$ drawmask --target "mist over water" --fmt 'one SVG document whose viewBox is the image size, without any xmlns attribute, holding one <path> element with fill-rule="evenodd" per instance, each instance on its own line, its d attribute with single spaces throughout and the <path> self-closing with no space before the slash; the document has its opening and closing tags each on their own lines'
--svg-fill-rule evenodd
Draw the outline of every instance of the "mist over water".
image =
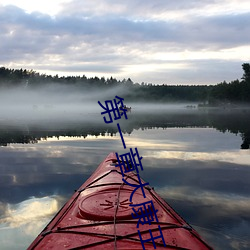
<svg viewBox="0 0 250 250">
<path fill-rule="evenodd" d="M 114 134 L 118 132 L 116 124 L 121 121 L 123 133 L 130 133 L 139 127 L 173 127 L 177 126 L 186 127 L 202 127 L 207 126 L 215 128 L 221 131 L 228 130 L 236 134 L 240 133 L 243 139 L 242 148 L 249 148 L 250 140 L 250 133 L 247 124 L 250 124 L 250 110 L 232 109 L 234 110 L 221 108 L 216 110 L 199 108 L 197 103 L 168 103 L 164 104 L 160 103 L 138 102 L 134 102 L 123 100 L 125 105 L 132 108 L 132 112 L 127 112 L 128 119 L 115 120 L 111 123 L 107 124 L 105 123 L 101 114 L 104 110 L 98 103 L 99 100 L 105 107 L 105 100 L 114 100 L 116 96 L 122 97 L 129 96 L 129 90 L 122 86 L 118 86 L 110 90 L 88 89 L 80 88 L 76 86 L 70 86 L 63 84 L 53 84 L 42 87 L 31 88 L 23 86 L 18 88 L 0 89 L 0 133 L 1 145 L 6 145 L 12 142 L 20 143 L 21 142 L 37 141 L 48 136 L 55 136 L 72 135 L 77 136 L 98 135 L 108 133 Z"/>
<path fill-rule="evenodd" d="M 124 94 L 128 94 L 128 90 L 123 87 L 117 87 L 111 90 L 99 91 L 98 89 L 89 91 L 70 86 L 53 84 L 53 85 L 32 89 L 23 87 L 23 88 L 0 89 L 0 122 L 6 122 L 10 121 L 15 122 L 26 122 L 30 123 L 34 122 L 53 121 L 59 121 L 63 120 L 67 121 L 72 120 L 85 121 L 83 120 L 100 122 L 100 115 L 97 120 L 95 115 L 99 114 L 104 110 L 99 106 L 98 101 L 102 103 L 106 100 L 113 100 L 116 95 L 122 98 Z M 178 104 L 167 104 L 139 103 L 130 103 L 124 100 L 124 104 L 132 108 L 136 112 L 147 112 L 153 110 L 156 112 L 167 111 L 177 111 L 180 109 L 185 109 L 186 104 L 182 103 Z"/>
<path fill-rule="evenodd" d="M 82 113 L 86 114 L 90 112 L 97 112 L 97 105 L 94 105 L 94 93 L 81 93 L 75 89 L 72 90 L 70 87 L 62 86 L 53 86 L 49 87 L 36 89 L 5 89 L 0 92 L 0 107 L 1 119 L 16 119 L 27 120 L 59 119 L 66 118 L 70 115 L 78 119 Z"/>
</svg>

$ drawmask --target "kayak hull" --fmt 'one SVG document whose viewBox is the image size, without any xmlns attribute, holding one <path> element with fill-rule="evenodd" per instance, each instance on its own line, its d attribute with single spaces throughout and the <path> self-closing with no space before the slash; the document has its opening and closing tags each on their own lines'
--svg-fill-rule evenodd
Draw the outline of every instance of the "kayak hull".
<svg viewBox="0 0 250 250">
<path fill-rule="evenodd" d="M 171 206 L 164 201 L 155 191 L 142 180 L 144 196 L 141 189 L 135 190 L 132 186 L 125 184 L 124 180 L 128 182 L 132 185 L 138 185 L 138 176 L 133 172 L 129 172 L 123 176 L 119 168 L 115 166 L 118 162 L 115 153 L 110 153 L 104 161 L 99 166 L 89 179 L 77 190 L 71 198 L 37 237 L 28 249 L 117 249 L 144 249 L 156 249 L 190 249 L 194 250 L 203 249 L 212 249 L 187 222 L 176 213 Z M 155 209 L 158 221 L 153 220 L 149 223 L 144 224 L 139 212 L 136 216 L 132 209 L 137 207 L 141 204 L 147 202 L 147 211 Z M 152 235 L 155 239 L 151 241 L 147 241 Z M 132 201 L 130 199 L 133 192 Z"/>
</svg>

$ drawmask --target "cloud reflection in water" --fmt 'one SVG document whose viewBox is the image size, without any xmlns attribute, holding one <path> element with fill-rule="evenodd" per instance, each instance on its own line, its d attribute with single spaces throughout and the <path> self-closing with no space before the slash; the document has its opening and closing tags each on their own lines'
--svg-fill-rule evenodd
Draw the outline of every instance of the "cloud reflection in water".
<svg viewBox="0 0 250 250">
<path fill-rule="evenodd" d="M 5 204 L 5 213 L 0 218 L 0 240 L 2 249 L 22 249 L 25 244 L 27 245 L 37 236 L 47 223 L 47 221 L 51 219 L 61 206 L 61 198 L 56 196 L 52 196 L 48 197 L 36 198 L 34 197 L 24 201 L 17 204 Z"/>
<path fill-rule="evenodd" d="M 1 152 L 0 172 L 1 176 L 0 188 L 4 191 L 0 193 L 1 200 L 0 211 L 4 213 L 0 221 L 2 226 L 0 239 L 11 249 L 15 249 L 10 239 L 15 235 L 16 249 L 21 249 L 29 245 L 36 235 L 49 220 L 49 213 L 59 209 L 58 198 L 51 195 L 58 194 L 67 197 L 87 179 L 109 152 L 114 151 L 121 153 L 126 151 L 130 147 L 138 147 L 139 152 L 143 159 L 144 170 L 141 174 L 143 178 L 149 182 L 188 222 L 206 230 L 200 230 L 210 242 L 213 242 L 217 249 L 244 249 L 242 244 L 250 245 L 246 237 L 250 238 L 249 231 L 250 219 L 248 213 L 250 209 L 249 192 L 250 167 L 248 168 L 250 160 L 249 151 L 241 151 L 236 149 L 241 142 L 241 137 L 228 133 L 222 133 L 212 128 L 172 128 L 162 129 L 141 129 L 135 130 L 130 134 L 124 134 L 127 149 L 123 149 L 119 135 L 113 136 L 106 135 L 82 138 L 67 137 L 51 138 L 46 141 L 41 141 L 34 145 L 27 145 L 13 144 Z M 37 230 L 32 238 L 31 234 L 37 224 Z M 26 219 L 32 220 L 32 223 L 25 222 Z M 32 195 L 38 198 L 27 199 Z M 218 238 L 218 234 L 224 236 Z"/>
</svg>

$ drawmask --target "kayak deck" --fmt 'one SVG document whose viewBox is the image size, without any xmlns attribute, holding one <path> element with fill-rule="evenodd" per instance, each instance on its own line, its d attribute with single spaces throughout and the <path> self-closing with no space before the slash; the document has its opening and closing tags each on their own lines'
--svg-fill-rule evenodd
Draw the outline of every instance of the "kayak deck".
<svg viewBox="0 0 250 250">
<path fill-rule="evenodd" d="M 141 182 L 143 188 L 144 196 L 140 189 L 135 190 L 132 186 L 125 184 L 128 182 L 135 186 L 139 183 L 136 173 L 131 172 L 123 176 L 119 168 L 115 167 L 117 160 L 115 153 L 110 153 L 106 159 L 102 162 L 90 178 L 76 191 L 72 197 L 63 207 L 33 242 L 28 249 L 103 249 L 145 249 L 178 249 L 213 249 L 203 241 L 197 232 L 186 222 L 149 186 L 142 179 Z M 154 210 L 157 214 L 157 220 L 152 220 L 148 223 L 143 223 L 142 210 L 137 214 L 133 214 L 133 208 L 137 209 L 142 203 L 148 203 L 145 211 Z M 132 202 L 130 199 L 133 192 L 133 197 Z"/>
</svg>

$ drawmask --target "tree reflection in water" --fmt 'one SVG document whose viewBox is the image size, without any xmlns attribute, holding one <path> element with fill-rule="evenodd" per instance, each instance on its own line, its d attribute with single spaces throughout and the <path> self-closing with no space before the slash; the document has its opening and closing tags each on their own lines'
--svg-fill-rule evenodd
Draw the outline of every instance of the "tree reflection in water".
<svg viewBox="0 0 250 250">
<path fill-rule="evenodd" d="M 220 110 L 222 109 L 215 110 L 203 109 L 195 110 L 183 110 L 176 112 L 170 110 L 166 111 L 162 110 L 156 111 L 143 111 L 145 112 L 134 111 L 129 114 L 129 119 L 125 121 L 120 121 L 123 123 L 121 132 L 131 134 L 135 130 L 139 129 L 158 128 L 165 128 L 208 127 L 216 129 L 224 133 L 227 131 L 241 136 L 243 141 L 239 148 L 244 149 L 249 149 L 250 141 L 250 133 L 249 129 L 250 125 L 250 110 Z M 59 138 L 60 136 L 77 137 L 85 137 L 89 135 L 99 136 L 107 133 L 112 136 L 118 132 L 116 126 L 108 126 L 105 124 L 100 122 L 99 116 L 97 114 L 95 119 L 91 118 L 89 122 L 79 120 L 65 123 L 64 122 L 50 121 L 46 123 L 18 125 L 0 124 L 0 146 L 7 146 L 12 143 L 20 143 L 24 144 L 29 143 L 36 143 L 40 140 L 55 137 Z"/>
</svg>

